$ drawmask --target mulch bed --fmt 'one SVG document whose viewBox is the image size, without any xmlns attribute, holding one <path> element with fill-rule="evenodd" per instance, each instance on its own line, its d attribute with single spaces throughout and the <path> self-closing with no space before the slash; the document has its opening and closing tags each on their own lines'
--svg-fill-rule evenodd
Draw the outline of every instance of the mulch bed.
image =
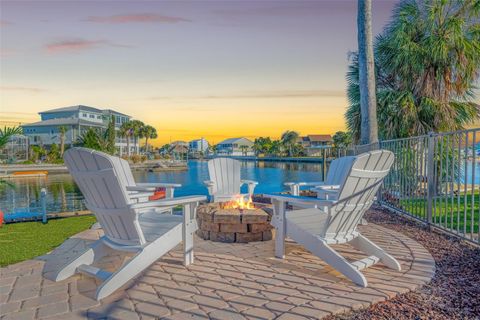
<svg viewBox="0 0 480 320">
<path fill-rule="evenodd" d="M 369 308 L 335 316 L 328 317 L 329 320 L 358 319 L 474 319 L 480 319 L 480 248 L 474 246 L 450 236 L 435 231 L 430 232 L 421 224 L 396 214 L 391 213 L 381 208 L 373 208 L 367 215 L 367 220 L 373 223 L 385 226 L 406 235 L 420 243 L 431 253 L 436 263 L 436 273 L 430 283 L 415 291 L 400 295 L 387 301 L 375 304 Z"/>
</svg>

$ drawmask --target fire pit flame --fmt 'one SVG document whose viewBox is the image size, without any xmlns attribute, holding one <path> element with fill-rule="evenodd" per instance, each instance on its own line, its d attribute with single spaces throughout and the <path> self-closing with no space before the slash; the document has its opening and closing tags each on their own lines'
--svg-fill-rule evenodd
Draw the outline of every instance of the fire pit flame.
<svg viewBox="0 0 480 320">
<path fill-rule="evenodd" d="M 255 209 L 255 207 L 253 203 L 252 198 L 249 196 L 248 200 L 245 200 L 245 197 L 238 195 L 235 200 L 229 201 L 222 204 L 222 209 L 233 209 L 248 210 Z"/>
</svg>

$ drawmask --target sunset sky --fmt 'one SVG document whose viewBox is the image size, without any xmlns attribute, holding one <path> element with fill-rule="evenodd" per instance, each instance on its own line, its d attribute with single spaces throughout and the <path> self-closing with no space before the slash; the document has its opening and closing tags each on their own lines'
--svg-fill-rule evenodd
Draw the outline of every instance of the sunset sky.
<svg viewBox="0 0 480 320">
<path fill-rule="evenodd" d="M 303 134 L 333 133 L 344 128 L 343 114 L 347 105 L 345 76 L 349 52 L 357 49 L 356 1 L 87 1 L 0 1 L 0 123 L 39 121 L 38 111 L 79 104 L 117 110 L 156 127 L 159 135 L 156 145 L 175 140 L 187 140 L 204 137 L 214 144 L 228 137 L 245 136 L 251 138 L 266 136 L 278 137 L 285 129 L 296 130 Z M 388 20 L 395 1 L 373 1 L 373 16 L 374 34 L 379 33 Z"/>
</svg>

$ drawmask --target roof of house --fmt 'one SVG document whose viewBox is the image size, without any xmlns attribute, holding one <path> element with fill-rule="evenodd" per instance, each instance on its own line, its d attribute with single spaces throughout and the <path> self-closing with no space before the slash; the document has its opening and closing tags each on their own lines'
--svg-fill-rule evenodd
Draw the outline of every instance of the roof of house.
<svg viewBox="0 0 480 320">
<path fill-rule="evenodd" d="M 58 108 L 45 111 L 39 112 L 39 114 L 47 113 L 66 112 L 76 111 L 80 110 L 92 112 L 102 113 L 103 111 L 100 109 L 83 105 L 75 105 L 77 106 L 73 106 Z"/>
<path fill-rule="evenodd" d="M 81 119 L 75 118 L 57 118 L 53 119 L 50 119 L 33 123 L 26 124 L 20 125 L 23 127 L 44 126 L 51 126 L 72 125 L 78 125 L 78 124 L 82 125 L 95 126 L 104 127 L 103 123 L 92 122 Z"/>
<path fill-rule="evenodd" d="M 332 136 L 328 134 L 323 134 L 318 135 L 307 135 L 309 141 L 322 142 L 328 142 L 332 141 Z"/>
<path fill-rule="evenodd" d="M 123 113 L 121 113 L 117 111 L 111 109 L 107 109 L 102 111 L 112 113 L 123 116 L 130 117 L 130 116 Z"/>
<path fill-rule="evenodd" d="M 246 138 L 241 137 L 237 138 L 232 138 L 224 140 L 217 144 L 231 144 L 236 143 L 242 140 L 245 141 L 245 140 L 253 144 L 253 142 Z"/>
</svg>

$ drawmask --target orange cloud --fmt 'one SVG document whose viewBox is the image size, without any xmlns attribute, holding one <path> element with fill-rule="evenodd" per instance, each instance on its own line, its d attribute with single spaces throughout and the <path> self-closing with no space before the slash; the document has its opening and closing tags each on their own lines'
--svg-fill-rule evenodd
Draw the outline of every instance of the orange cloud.
<svg viewBox="0 0 480 320">
<path fill-rule="evenodd" d="M 88 17 L 87 21 L 99 23 L 119 24 L 126 23 L 169 23 L 190 22 L 191 20 L 179 17 L 173 16 L 168 16 L 157 14 L 141 13 L 143 14 L 131 14 L 119 15 L 100 17 Z"/>
</svg>

